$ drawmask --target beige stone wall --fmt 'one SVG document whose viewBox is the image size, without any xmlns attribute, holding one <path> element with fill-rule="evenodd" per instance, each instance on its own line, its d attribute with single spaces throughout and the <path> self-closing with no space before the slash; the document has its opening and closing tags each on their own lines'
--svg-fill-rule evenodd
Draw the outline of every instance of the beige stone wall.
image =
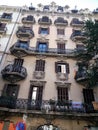
<svg viewBox="0 0 98 130">
<path fill-rule="evenodd" d="M 76 61 L 75 59 L 69 58 L 71 59 L 59 57 L 50 57 L 26 56 L 27 57 L 23 57 L 24 61 L 24 65 L 22 66 L 26 67 L 27 71 L 28 74 L 26 79 L 17 83 L 20 84 L 20 88 L 18 96 L 18 98 L 28 98 L 28 96 L 30 85 L 30 81 L 35 80 L 33 76 L 33 73 L 35 69 L 35 66 L 36 60 L 41 58 L 45 60 L 45 78 L 41 80 L 46 82 L 43 92 L 43 98 L 44 100 L 51 99 L 57 99 L 57 89 L 55 83 L 58 80 L 56 76 L 55 69 L 55 62 L 58 61 L 62 60 L 68 63 L 69 63 L 70 68 L 70 72 L 68 80 L 66 80 L 66 83 L 71 83 L 71 85 L 69 89 L 69 99 L 75 101 L 83 101 L 82 90 L 83 86 L 80 85 L 75 82 L 74 77 L 74 72 Z M 68 25 L 65 29 L 66 48 L 68 49 L 72 49 L 76 48 L 76 43 L 71 40 L 70 37 L 70 36 L 72 32 L 72 28 L 70 25 L 71 19 L 74 17 L 76 17 L 80 19 L 81 21 L 82 16 L 79 17 L 79 15 L 75 16 L 70 15 L 68 19 L 66 15 L 57 15 L 57 14 L 53 16 L 50 14 L 46 14 L 47 17 L 48 15 L 51 20 L 52 20 L 52 25 L 50 25 L 50 34 L 44 38 L 49 39 L 49 48 L 57 48 L 57 43 L 56 41 L 58 37 L 57 36 L 57 28 L 54 24 L 55 19 L 60 16 L 60 17 L 64 17 L 64 19 L 67 19 L 69 24 Z M 22 17 L 26 17 L 28 14 L 28 13 L 23 15 L 21 13 L 18 20 L 18 21 L 15 27 L 14 32 L 7 50 L 8 50 L 9 54 L 5 56 L 5 63 L 3 64 L 1 69 L 2 69 L 8 64 L 13 63 L 13 61 L 15 57 L 11 55 L 10 55 L 9 49 L 18 39 L 16 36 L 17 27 L 22 25 L 21 21 Z M 39 36 L 38 31 L 40 25 L 38 23 L 38 19 L 45 15 L 45 14 L 41 15 L 42 14 L 37 15 L 37 13 L 36 13 L 32 15 L 34 15 L 36 22 L 32 27 L 34 31 L 35 36 L 30 41 L 30 46 L 32 47 L 36 47 L 37 39 L 40 38 L 40 34 Z M 0 80 L 1 86 L 0 88 L 1 92 L 5 83 L 9 83 L 7 81 L 3 81 L 1 77 Z M 15 12 L 13 16 L 14 18 L 13 22 L 14 21 L 16 20 L 16 16 Z M 97 93 L 98 89 L 96 87 L 96 91 L 95 96 L 97 99 Z M 13 23 L 8 25 L 8 28 L 11 28 L 10 27 Z M 87 19 L 87 18 L 88 17 L 84 18 Z"/>
</svg>

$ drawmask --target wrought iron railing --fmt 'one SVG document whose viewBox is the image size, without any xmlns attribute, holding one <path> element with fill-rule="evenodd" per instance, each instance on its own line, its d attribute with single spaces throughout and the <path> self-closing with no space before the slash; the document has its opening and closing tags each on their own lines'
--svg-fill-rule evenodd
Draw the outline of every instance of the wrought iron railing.
<svg viewBox="0 0 98 130">
<path fill-rule="evenodd" d="M 49 112 L 51 111 L 56 112 L 65 112 L 74 113 L 72 112 L 80 113 L 84 113 L 88 112 L 91 113 L 95 112 L 93 107 L 92 104 L 93 103 L 87 104 L 83 103 L 79 104 L 76 103 L 72 104 L 74 103 L 70 100 L 66 101 L 58 101 L 42 100 L 37 100 L 21 99 L 17 99 L 10 97 L 2 97 L 1 95 L 0 100 L 0 107 L 3 107 L 11 109 L 29 110 L 34 110 L 48 113 Z"/>
<path fill-rule="evenodd" d="M 58 55 L 73 56 L 77 56 L 80 52 L 80 50 L 78 49 L 61 49 L 53 48 L 49 48 L 45 50 L 42 50 L 42 51 L 39 49 L 35 47 L 31 47 L 25 44 L 24 46 L 20 44 L 19 46 L 17 43 L 10 48 L 11 53 L 16 53 L 17 56 L 18 50 L 22 50 L 21 51 L 23 50 L 23 53 L 26 53 L 27 55 L 38 54 L 53 55 L 55 56 Z M 83 52 L 87 50 L 84 49 L 84 50 L 82 49 Z"/>
<path fill-rule="evenodd" d="M 26 68 L 22 67 L 19 68 L 19 66 L 14 72 L 13 68 L 14 69 L 12 64 L 7 65 L 2 71 L 2 74 L 9 73 L 13 72 L 11 73 L 15 72 L 18 73 L 24 77 L 27 75 L 26 70 Z"/>
<path fill-rule="evenodd" d="M 74 77 L 77 82 L 80 81 L 87 80 L 88 79 L 88 75 L 86 70 L 82 71 L 77 71 L 75 77 Z"/>
</svg>

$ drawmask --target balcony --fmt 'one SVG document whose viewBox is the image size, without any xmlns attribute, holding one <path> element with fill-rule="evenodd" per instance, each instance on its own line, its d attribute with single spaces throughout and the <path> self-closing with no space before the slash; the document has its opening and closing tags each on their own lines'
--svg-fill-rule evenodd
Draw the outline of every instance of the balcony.
<svg viewBox="0 0 98 130">
<path fill-rule="evenodd" d="M 74 78 L 76 81 L 76 82 L 84 84 L 85 83 L 88 81 L 88 76 L 87 71 L 88 67 L 88 63 L 82 62 L 78 62 L 77 65 L 78 69 L 76 71 Z"/>
<path fill-rule="evenodd" d="M 6 25 L 5 23 L 1 23 L 0 21 L 0 33 L 1 35 L 6 33 L 7 30 Z"/>
<path fill-rule="evenodd" d="M 48 18 L 50 17 L 44 16 L 38 20 L 38 23 L 41 25 L 51 25 L 52 23 L 51 19 Z"/>
<path fill-rule="evenodd" d="M 68 25 L 68 21 L 66 20 L 63 19 L 65 18 L 60 17 L 58 18 L 54 21 L 54 24 L 57 26 L 67 26 Z"/>
<path fill-rule="evenodd" d="M 98 111 L 95 111 L 92 106 L 92 103 L 90 104 L 79 103 L 68 100 L 69 101 L 60 101 L 44 100 L 36 100 L 20 99 L 12 99 L 9 97 L 2 97 L 1 95 L 0 100 L 0 110 L 3 111 L 7 111 L 10 115 L 14 113 L 19 114 L 17 113 L 22 114 L 25 112 L 29 115 L 29 114 L 33 116 L 33 117 L 38 115 L 42 117 L 43 114 L 43 117 L 47 118 L 48 116 L 50 117 L 54 117 L 52 116 L 65 119 L 67 118 L 68 119 L 77 119 L 78 116 L 78 119 L 83 120 L 92 121 L 90 120 L 94 121 L 98 121 L 98 118 L 95 117 L 98 117 Z M 88 106 L 88 111 L 89 113 L 86 112 L 86 106 Z"/>
<path fill-rule="evenodd" d="M 25 24 L 31 24 L 31 25 L 35 23 L 35 20 L 33 16 L 31 15 L 26 16 L 28 17 L 23 17 L 22 19 L 22 23 Z"/>
<path fill-rule="evenodd" d="M 73 18 L 70 24 L 71 26 L 76 27 L 83 27 L 84 26 L 84 22 L 83 21 L 79 21 L 79 19 L 75 18 Z"/>
<path fill-rule="evenodd" d="M 1 72 L 2 76 L 3 79 L 8 81 L 12 83 L 14 83 L 18 81 L 22 80 L 26 78 L 27 74 L 26 68 L 22 67 L 17 66 L 19 65 L 15 66 L 13 65 L 15 64 L 11 64 L 7 65 Z"/>
<path fill-rule="evenodd" d="M 34 33 L 31 27 L 27 27 L 23 26 L 22 27 L 18 27 L 18 29 L 16 33 L 16 36 L 21 39 L 30 39 L 34 37 Z"/>
<path fill-rule="evenodd" d="M 50 6 L 46 5 L 43 7 L 43 11 L 49 11 L 49 7 Z"/>
<path fill-rule="evenodd" d="M 93 12 L 94 14 L 98 14 L 98 8 L 96 8 Z"/>
<path fill-rule="evenodd" d="M 0 21 L 10 22 L 12 19 L 12 13 L 3 13 L 0 18 Z"/>
<path fill-rule="evenodd" d="M 59 12 L 63 12 L 64 11 L 62 6 L 58 6 L 57 11 Z"/>
<path fill-rule="evenodd" d="M 72 34 L 71 35 L 70 39 L 75 42 L 77 41 L 81 41 L 81 42 L 85 40 L 86 40 L 86 38 L 85 33 L 79 30 L 74 30 Z"/>
<path fill-rule="evenodd" d="M 20 43 L 20 45 L 16 43 L 10 48 L 11 55 L 12 54 L 17 57 L 23 57 L 27 55 L 40 55 L 51 56 L 56 57 L 62 55 L 60 56 L 74 57 L 79 54 L 78 50 L 74 49 L 62 49 L 52 48 L 48 48 L 46 51 L 42 50 L 44 51 L 40 51 L 38 48 L 34 47 L 30 47 L 29 44 L 26 44 L 22 46 Z"/>
<path fill-rule="evenodd" d="M 27 41 L 19 41 L 17 42 L 13 45 L 12 46 L 10 49 L 11 54 L 17 57 L 23 57 L 27 55 L 28 55 L 29 51 L 29 42 Z"/>
<path fill-rule="evenodd" d="M 70 11 L 74 14 L 77 14 L 78 12 L 78 10 L 76 9 L 74 9 Z"/>
<path fill-rule="evenodd" d="M 88 79 L 87 72 L 85 71 L 77 71 L 74 78 L 75 78 L 76 82 L 81 83 L 83 83 L 87 81 Z"/>
</svg>

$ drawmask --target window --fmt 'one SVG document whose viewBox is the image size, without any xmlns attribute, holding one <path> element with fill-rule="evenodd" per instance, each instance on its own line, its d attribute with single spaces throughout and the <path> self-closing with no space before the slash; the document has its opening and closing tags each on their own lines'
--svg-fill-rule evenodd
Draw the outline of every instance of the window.
<svg viewBox="0 0 98 130">
<path fill-rule="evenodd" d="M 57 73 L 61 72 L 59 73 L 69 73 L 69 64 L 68 63 L 60 62 L 55 62 L 55 72 Z"/>
<path fill-rule="evenodd" d="M 88 105 L 85 106 L 86 112 L 91 112 L 93 110 L 92 101 L 95 101 L 93 90 L 94 89 L 83 89 L 83 91 L 84 103 Z"/>
<path fill-rule="evenodd" d="M 57 29 L 57 35 L 65 35 L 65 30 L 63 29 Z"/>
<path fill-rule="evenodd" d="M 0 30 L 3 31 L 5 30 L 6 24 L 5 23 L 1 23 L 0 21 Z"/>
<path fill-rule="evenodd" d="M 57 11 L 62 12 L 63 12 L 63 7 L 59 6 L 58 7 Z"/>
<path fill-rule="evenodd" d="M 18 41 L 16 45 L 16 47 L 27 49 L 28 49 L 29 45 L 30 44 L 26 41 Z"/>
<path fill-rule="evenodd" d="M 39 34 L 49 34 L 49 28 L 44 28 L 40 27 L 39 30 Z"/>
<path fill-rule="evenodd" d="M 40 42 L 39 41 L 38 46 L 37 48 L 38 52 L 46 52 L 48 48 L 47 43 Z"/>
<path fill-rule="evenodd" d="M 3 13 L 1 17 L 1 18 L 10 19 L 12 18 L 12 13 Z"/>
<path fill-rule="evenodd" d="M 43 86 L 35 86 L 31 85 L 30 88 L 29 95 L 29 99 L 34 100 L 42 100 L 42 98 Z"/>
<path fill-rule="evenodd" d="M 49 22 L 49 17 L 45 16 L 42 17 L 42 22 Z"/>
<path fill-rule="evenodd" d="M 43 9 L 43 11 L 49 11 L 49 6 L 47 5 L 45 5 Z"/>
<path fill-rule="evenodd" d="M 28 107 L 32 109 L 34 108 L 35 109 L 40 109 L 41 108 L 42 98 L 43 90 L 43 86 L 37 86 L 31 85 L 30 87 L 28 99 L 29 103 L 28 104 L 29 106 Z"/>
<path fill-rule="evenodd" d="M 45 67 L 45 60 L 36 60 L 36 64 L 35 71 L 44 71 Z"/>
<path fill-rule="evenodd" d="M 58 53 L 63 54 L 65 53 L 65 43 L 57 43 L 57 47 Z"/>
<path fill-rule="evenodd" d="M 21 59 L 15 59 L 14 62 L 12 70 L 12 72 L 19 72 L 20 73 L 22 68 L 23 62 L 25 60 Z"/>
<path fill-rule="evenodd" d="M 58 101 L 64 101 L 65 99 L 65 101 L 69 99 L 68 94 L 68 88 L 66 87 L 58 87 L 57 89 L 58 97 Z"/>
<path fill-rule="evenodd" d="M 10 98 L 8 97 L 16 99 L 18 95 L 19 87 L 19 85 L 15 84 L 5 84 L 5 85 L 2 92 L 2 96 L 6 97 L 7 99 L 7 97 Z"/>
</svg>

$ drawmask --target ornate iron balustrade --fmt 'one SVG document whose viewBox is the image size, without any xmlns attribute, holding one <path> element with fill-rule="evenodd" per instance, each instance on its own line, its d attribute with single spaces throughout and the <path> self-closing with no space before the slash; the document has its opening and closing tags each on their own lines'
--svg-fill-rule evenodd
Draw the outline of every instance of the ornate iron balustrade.
<svg viewBox="0 0 98 130">
<path fill-rule="evenodd" d="M 46 5 L 43 7 L 43 11 L 49 11 L 49 7 L 50 6 Z"/>
<path fill-rule="evenodd" d="M 7 22 L 12 20 L 12 13 L 3 13 L 0 18 L 1 21 L 6 21 Z"/>
<path fill-rule="evenodd" d="M 38 20 L 38 23 L 41 24 L 47 25 L 51 25 L 52 23 L 51 19 L 50 19 L 46 16 L 44 16 Z"/>
<path fill-rule="evenodd" d="M 14 69 L 13 64 L 10 64 L 6 66 L 1 72 L 3 79 L 4 79 L 11 82 L 16 82 L 22 80 L 26 78 L 27 74 L 26 68 L 22 67 L 19 68 L 17 65 L 17 68 Z"/>
<path fill-rule="evenodd" d="M 64 49 L 66 50 L 62 49 L 52 48 L 48 48 L 46 51 L 42 51 L 42 52 L 38 49 L 36 47 L 22 46 L 18 46 L 17 43 L 10 48 L 11 53 L 17 57 L 22 57 L 28 55 L 43 54 L 43 55 L 52 56 L 56 56 L 60 55 L 67 56 L 75 56 L 79 53 L 77 49 Z"/>
<path fill-rule="evenodd" d="M 65 18 L 60 17 L 54 21 L 54 23 L 56 26 L 60 26 L 58 25 L 63 26 L 67 26 L 68 25 L 68 21 L 66 20 L 63 19 Z"/>
<path fill-rule="evenodd" d="M 16 35 L 18 38 L 22 38 L 31 39 L 33 36 L 34 38 L 34 33 L 32 29 L 33 28 L 27 27 L 21 26 L 23 27 L 18 27 L 18 29 L 16 33 Z"/>
<path fill-rule="evenodd" d="M 74 9 L 70 11 L 73 13 L 78 13 L 78 10 Z"/>
<path fill-rule="evenodd" d="M 82 41 L 86 39 L 85 33 L 84 33 L 80 31 L 78 32 L 74 32 L 72 33 L 70 38 L 71 38 L 72 41 Z"/>
<path fill-rule="evenodd" d="M 86 71 L 77 71 L 75 75 L 75 77 L 74 77 L 77 82 L 82 82 L 83 84 L 83 81 L 87 81 L 88 80 L 88 76 Z"/>
<path fill-rule="evenodd" d="M 79 19 L 75 18 L 73 18 L 70 24 L 72 26 L 80 27 L 84 26 L 84 22 L 83 21 L 79 21 Z"/>
<path fill-rule="evenodd" d="M 62 6 L 58 6 L 57 11 L 59 11 L 63 12 L 64 10 Z"/>
<path fill-rule="evenodd" d="M 1 95 L 0 100 L 0 107 L 14 109 L 19 109 L 20 111 L 23 110 L 37 110 L 42 112 L 46 112 L 47 113 L 51 111 L 55 112 L 59 112 L 63 113 L 61 112 L 75 113 L 73 112 L 80 113 L 85 113 L 88 112 L 86 113 L 90 112 L 88 113 L 98 112 L 98 111 L 95 111 L 92 105 L 92 103 L 90 104 L 81 103 L 81 104 L 74 103 L 74 106 L 71 100 L 66 101 L 62 101 L 46 100 L 36 100 L 20 99 L 14 99 L 10 97 L 2 97 Z"/>
<path fill-rule="evenodd" d="M 23 17 L 22 19 L 22 23 L 25 24 L 34 24 L 35 22 L 35 20 L 33 16 L 31 15 L 26 16 L 28 17 Z"/>
</svg>

